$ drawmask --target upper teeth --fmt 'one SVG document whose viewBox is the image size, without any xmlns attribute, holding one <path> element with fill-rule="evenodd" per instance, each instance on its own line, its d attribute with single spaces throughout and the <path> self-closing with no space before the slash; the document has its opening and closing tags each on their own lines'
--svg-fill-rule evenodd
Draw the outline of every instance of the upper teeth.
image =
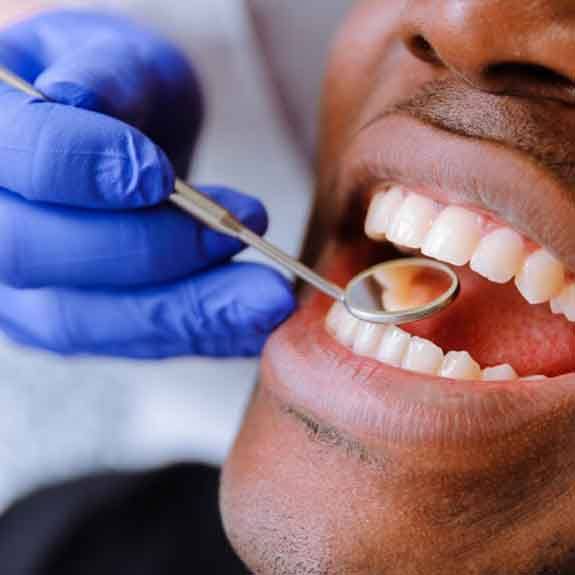
<svg viewBox="0 0 575 575">
<path fill-rule="evenodd" d="M 575 323 L 575 284 L 572 283 L 566 286 L 558 296 L 551 301 L 551 308 L 554 313 L 561 313 L 565 314 L 568 320 Z"/>
<path fill-rule="evenodd" d="M 508 228 L 500 228 L 482 237 L 471 259 L 471 268 L 477 273 L 496 283 L 507 283 L 520 271 L 525 258 L 525 251 L 523 239 L 519 234 Z"/>
<path fill-rule="evenodd" d="M 422 247 L 422 252 L 427 256 L 443 260 L 454 265 L 461 266 L 467 264 L 471 259 L 481 239 L 482 229 L 482 221 L 479 216 L 467 210 L 457 206 L 449 206 L 444 208 L 431 227 Z"/>
<path fill-rule="evenodd" d="M 493 229 L 493 225 L 480 215 L 459 206 L 444 206 L 426 197 L 407 191 L 401 187 L 393 187 L 387 191 L 378 193 L 372 199 L 365 225 L 366 234 L 374 240 L 387 239 L 400 246 L 419 249 L 427 256 L 458 266 L 469 264 L 473 270 L 493 282 L 506 283 L 514 278 L 519 291 L 528 302 L 535 304 L 550 302 L 553 312 L 563 314 L 571 321 L 575 321 L 575 282 L 567 280 L 564 266 L 545 249 L 529 250 L 522 236 L 507 226 Z"/>
</svg>

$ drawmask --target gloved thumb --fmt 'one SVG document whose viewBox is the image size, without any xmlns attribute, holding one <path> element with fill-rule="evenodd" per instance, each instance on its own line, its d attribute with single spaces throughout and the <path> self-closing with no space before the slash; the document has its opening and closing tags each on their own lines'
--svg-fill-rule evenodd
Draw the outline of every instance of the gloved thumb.
<svg viewBox="0 0 575 575">
<path fill-rule="evenodd" d="M 137 129 L 110 117 L 71 107 L 42 102 L 8 87 L 0 86 L 0 166 L 0 186 L 29 200 L 87 208 L 108 209 L 127 209 L 159 204 L 173 191 L 174 181 L 173 168 L 162 150 Z"/>
<path fill-rule="evenodd" d="M 253 356 L 259 353 L 270 333 L 292 313 L 295 307 L 295 299 L 290 285 L 280 274 L 269 268 L 254 264 L 237 263 L 224 266 L 174 284 L 164 284 L 141 290 L 117 290 L 100 291 L 63 288 L 32 290 L 21 290 L 0 284 L 0 296 L 4 304 L 0 309 L 0 328 L 15 341 L 65 354 L 86 353 L 139 358 L 160 358 L 184 355 L 198 355 L 214 357 Z"/>
</svg>

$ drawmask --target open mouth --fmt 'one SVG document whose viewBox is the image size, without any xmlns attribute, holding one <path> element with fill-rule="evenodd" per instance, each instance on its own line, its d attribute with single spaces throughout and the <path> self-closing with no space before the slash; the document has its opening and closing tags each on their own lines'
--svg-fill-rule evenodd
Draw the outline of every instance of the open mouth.
<svg viewBox="0 0 575 575">
<path fill-rule="evenodd" d="M 461 380 L 505 381 L 538 379 L 566 373 L 570 368 L 575 317 L 575 281 L 563 264 L 544 248 L 537 245 L 505 223 L 487 215 L 456 205 L 443 204 L 422 193 L 417 193 L 402 186 L 390 186 L 372 195 L 365 222 L 365 235 L 375 242 L 391 242 L 400 250 L 408 250 L 458 267 L 462 280 L 462 304 L 438 317 L 403 329 L 366 323 L 353 318 L 340 303 L 333 306 L 326 318 L 326 329 L 342 344 L 354 352 L 391 366 L 423 374 Z M 564 333 L 565 346 L 558 345 L 559 333 Z"/>
<path fill-rule="evenodd" d="M 375 123 L 371 133 L 358 136 L 344 159 L 339 192 L 361 204 L 360 216 L 354 216 L 355 245 L 377 254 L 392 247 L 411 254 L 419 254 L 450 264 L 461 278 L 461 296 L 449 309 L 430 319 L 400 328 L 361 323 L 336 304 L 326 318 L 325 329 L 355 354 L 410 372 L 458 380 L 506 381 L 550 378 L 575 372 L 575 277 L 571 271 L 573 202 L 570 191 L 541 166 L 533 163 L 528 155 L 491 143 L 452 135 L 398 115 Z"/>
<path fill-rule="evenodd" d="M 417 252 L 452 265 L 459 276 L 462 290 L 454 304 L 431 318 L 399 328 L 360 323 L 322 295 L 308 291 L 299 311 L 271 338 L 262 361 L 263 387 L 297 412 L 375 444 L 457 447 L 520 431 L 524 425 L 575 413 L 575 343 L 573 258 L 575 251 L 571 222 L 575 221 L 573 200 L 565 187 L 522 153 L 450 134 L 408 118 L 392 117 L 355 139 L 341 161 L 330 201 L 333 221 L 340 222 L 324 247 L 317 266 L 320 272 L 342 286 L 363 269 L 399 255 L 396 250 Z"/>
</svg>

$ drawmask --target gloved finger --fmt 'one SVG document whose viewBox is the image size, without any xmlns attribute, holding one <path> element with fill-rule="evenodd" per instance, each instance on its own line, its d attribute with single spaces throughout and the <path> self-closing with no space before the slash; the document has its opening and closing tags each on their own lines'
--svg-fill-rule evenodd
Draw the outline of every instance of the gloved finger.
<svg viewBox="0 0 575 575">
<path fill-rule="evenodd" d="M 201 126 L 203 114 L 202 100 L 198 82 L 187 63 L 166 43 L 157 40 L 145 50 L 139 48 L 137 44 L 123 38 L 102 36 L 94 39 L 83 47 L 59 59 L 36 79 L 36 87 L 52 100 L 116 117 L 144 131 L 161 147 L 165 150 L 176 165 L 179 174 L 185 175 Z"/>
<path fill-rule="evenodd" d="M 35 288 L 49 286 L 92 287 L 118 287 L 139 286 L 177 280 L 222 262 L 241 250 L 243 246 L 239 241 L 213 231 L 179 209 L 167 205 L 141 210 L 113 212 L 74 209 L 29 202 L 9 193 L 0 191 L 0 282 L 17 287 Z M 258 200 L 234 191 L 222 188 L 204 188 L 204 192 L 228 209 L 241 221 L 255 232 L 261 234 L 266 233 L 267 215 L 263 206 Z"/>
<path fill-rule="evenodd" d="M 115 117 L 140 128 L 144 127 L 158 98 L 157 75 L 144 59 L 137 47 L 128 40 L 110 34 L 96 36 L 77 49 L 61 56 L 36 79 L 35 86 L 49 99 L 56 102 L 98 112 Z"/>
<path fill-rule="evenodd" d="M 30 200 L 101 209 L 126 209 L 158 204 L 173 191 L 174 177 L 172 168 L 163 151 L 136 129 L 124 123 L 103 115 L 66 106 L 41 102 L 3 85 L 0 89 L 0 176 L 0 186 Z"/>
<path fill-rule="evenodd" d="M 149 108 L 153 102 L 160 103 L 164 97 L 173 102 L 175 94 L 188 92 L 190 86 L 197 90 L 197 79 L 186 58 L 177 47 L 150 29 L 119 14 L 92 10 L 60 9 L 41 13 L 0 31 L 0 56 L 14 54 L 34 63 L 35 77 L 32 69 L 22 73 L 49 97 L 71 105 L 96 103 L 95 111 L 111 114 L 116 110 L 126 109 L 123 99 L 136 103 L 137 108 Z"/>
<path fill-rule="evenodd" d="M 190 151 L 197 138 L 203 114 L 202 96 L 197 76 L 182 52 L 168 41 L 147 28 L 119 15 L 86 10 L 59 10 L 39 15 L 0 33 L 0 62 L 34 82 L 39 90 L 55 101 L 112 115 L 136 126 L 146 133 L 177 162 L 180 155 L 186 154 L 184 161 L 188 163 Z"/>
<path fill-rule="evenodd" d="M 0 64 L 28 82 L 33 84 L 35 80 L 44 68 L 43 64 L 36 54 L 31 51 L 29 46 L 16 45 L 6 41 L 3 37 L 4 31 L 0 31 Z"/>
<path fill-rule="evenodd" d="M 194 75 L 185 61 L 174 54 L 169 45 L 150 35 L 150 43 L 154 44 L 141 49 L 140 42 L 111 33 L 97 36 L 75 51 L 62 55 L 36 79 L 35 86 L 50 99 L 54 101 L 114 116 L 143 129 L 155 108 L 159 106 L 163 113 L 167 112 L 165 105 L 175 101 L 180 92 L 196 89 Z M 200 111 L 182 107 L 177 111 L 188 116 L 196 114 Z"/>
<path fill-rule="evenodd" d="M 290 286 L 280 274 L 264 266 L 237 263 L 213 270 L 183 282 L 137 291 L 88 291 L 60 288 L 40 290 L 20 290 L 0 285 L 0 328 L 15 341 L 65 354 L 85 353 L 140 358 L 159 358 L 183 355 L 224 356 L 250 356 L 258 354 L 268 336 L 294 309 L 294 300 Z"/>
</svg>

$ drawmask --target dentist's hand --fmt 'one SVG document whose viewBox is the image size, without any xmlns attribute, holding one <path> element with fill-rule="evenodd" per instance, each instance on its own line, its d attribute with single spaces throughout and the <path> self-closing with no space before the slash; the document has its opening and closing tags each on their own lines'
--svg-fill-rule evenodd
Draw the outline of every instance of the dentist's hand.
<svg viewBox="0 0 575 575">
<path fill-rule="evenodd" d="M 159 37 L 121 17 L 90 12 L 70 11 L 45 13 L 0 32 L 0 63 L 32 83 L 58 105 L 35 100 L 0 83 L 0 329 L 17 341 L 64 353 L 90 353 L 137 357 L 162 357 L 186 354 L 221 356 L 257 354 L 271 331 L 291 313 L 295 304 L 289 285 L 279 274 L 262 265 L 229 263 L 229 258 L 243 248 L 238 242 L 209 230 L 164 202 L 173 189 L 173 167 L 183 176 L 199 130 L 203 110 L 197 80 L 180 52 Z M 258 233 L 264 233 L 267 223 L 266 212 L 259 202 L 229 189 L 205 190 Z"/>
</svg>

